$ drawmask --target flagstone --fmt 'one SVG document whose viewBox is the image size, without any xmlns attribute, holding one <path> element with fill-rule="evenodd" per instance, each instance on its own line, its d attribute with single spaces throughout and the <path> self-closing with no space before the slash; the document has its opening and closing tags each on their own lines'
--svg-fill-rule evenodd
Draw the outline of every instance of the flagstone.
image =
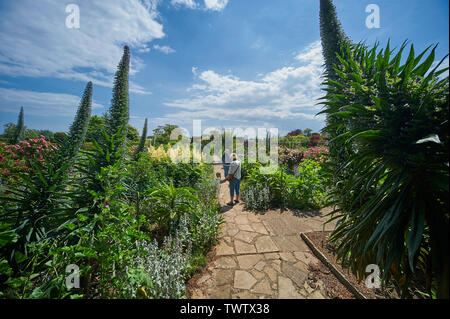
<svg viewBox="0 0 450 319">
<path fill-rule="evenodd" d="M 304 250 L 308 251 L 309 249 L 305 243 L 303 241 L 300 236 L 274 236 L 272 238 L 276 245 L 279 249 L 279 251 L 285 252 L 304 251 Z"/>
<path fill-rule="evenodd" d="M 266 266 L 264 269 L 264 271 L 268 276 L 272 282 L 277 282 L 277 278 L 278 274 L 276 270 L 269 266 Z"/>
<path fill-rule="evenodd" d="M 295 262 L 296 260 L 294 256 L 289 252 L 281 252 L 279 253 L 281 260 L 291 262 Z"/>
<path fill-rule="evenodd" d="M 282 268 L 282 273 L 292 280 L 292 281 L 300 287 L 302 287 L 307 277 L 307 272 L 302 271 L 288 263 L 284 262 L 282 264 L 281 270 Z"/>
<path fill-rule="evenodd" d="M 257 222 L 259 223 L 252 223 L 251 225 L 255 232 L 257 232 L 264 235 L 269 235 L 269 232 L 268 232 L 263 224 L 264 223 Z"/>
<path fill-rule="evenodd" d="M 236 236 L 235 234 L 235 238 L 239 239 L 247 243 L 251 243 L 255 237 L 259 236 L 258 235 L 257 233 L 245 231 L 240 231 Z"/>
<path fill-rule="evenodd" d="M 298 252 L 293 252 L 294 255 L 296 259 L 308 265 L 317 265 L 317 264 L 319 261 L 314 255 L 308 252 L 302 251 Z"/>
<path fill-rule="evenodd" d="M 235 252 L 234 251 L 233 247 L 228 245 L 226 242 L 221 240 L 216 248 L 216 254 L 217 256 L 228 255 L 234 255 Z"/>
<path fill-rule="evenodd" d="M 238 224 L 249 224 L 249 220 L 248 220 L 247 216 L 243 215 L 238 215 L 238 216 L 234 218 L 235 223 Z"/>
<path fill-rule="evenodd" d="M 224 286 L 219 286 L 209 289 L 208 288 L 208 292 L 209 298 L 214 299 L 230 299 L 231 285 L 222 285 Z"/>
<path fill-rule="evenodd" d="M 222 268 L 229 269 L 234 268 L 236 267 L 236 263 L 234 259 L 231 257 L 220 257 L 222 258 L 218 258 L 214 263 L 215 264 L 217 268 Z"/>
<path fill-rule="evenodd" d="M 237 270 L 235 271 L 234 282 L 233 287 L 239 289 L 251 289 L 253 286 L 257 281 L 252 275 L 252 274 L 246 271 L 241 270 Z"/>
<path fill-rule="evenodd" d="M 263 253 L 266 252 L 275 252 L 279 251 L 278 247 L 275 245 L 270 236 L 264 236 L 257 238 L 255 242 L 255 245 L 258 251 Z"/>
<path fill-rule="evenodd" d="M 247 255 L 237 256 L 238 263 L 240 268 L 243 269 L 250 269 L 261 260 L 263 259 L 263 256 L 262 255 L 258 255 L 254 254 L 256 255 Z"/>
<path fill-rule="evenodd" d="M 269 282 L 265 278 L 258 283 L 251 289 L 251 292 L 268 295 L 270 295 L 272 294 L 272 290 Z"/>
<path fill-rule="evenodd" d="M 253 276 L 257 279 L 261 279 L 265 277 L 265 273 L 261 271 L 259 271 L 255 269 L 251 269 L 250 271 Z"/>
<path fill-rule="evenodd" d="M 234 237 L 239 231 L 239 229 L 236 224 L 234 227 L 228 227 L 227 232 L 229 236 Z"/>
<path fill-rule="evenodd" d="M 217 287 L 218 286 L 228 284 L 233 280 L 233 270 L 229 269 L 218 269 L 213 272 L 214 277 L 215 277 Z"/>
<path fill-rule="evenodd" d="M 269 260 L 275 260 L 280 259 L 280 257 L 279 253 L 273 252 L 275 253 L 264 253 L 265 258 Z"/>
<path fill-rule="evenodd" d="M 239 230 L 246 231 L 250 231 L 250 232 L 254 231 L 252 227 L 248 224 L 239 224 L 237 225 Z"/>
<path fill-rule="evenodd" d="M 245 243 L 241 241 L 237 240 L 236 239 L 234 243 L 236 251 L 237 254 L 241 254 L 256 253 L 256 250 L 254 245 Z"/>
<path fill-rule="evenodd" d="M 293 283 L 290 279 L 285 277 L 279 276 L 278 279 L 278 298 L 281 299 L 306 299 L 299 293 L 298 293 Z"/>
<path fill-rule="evenodd" d="M 257 263 L 254 268 L 260 271 L 262 271 L 266 265 L 266 262 L 265 261 L 261 261 Z"/>
</svg>

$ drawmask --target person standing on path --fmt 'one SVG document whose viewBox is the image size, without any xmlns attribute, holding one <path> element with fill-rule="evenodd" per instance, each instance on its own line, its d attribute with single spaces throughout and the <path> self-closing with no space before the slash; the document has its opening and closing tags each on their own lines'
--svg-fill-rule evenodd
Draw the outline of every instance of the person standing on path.
<svg viewBox="0 0 450 319">
<path fill-rule="evenodd" d="M 230 195 L 231 201 L 226 205 L 231 206 L 235 204 L 235 203 L 239 203 L 240 190 L 241 174 L 241 164 L 239 160 L 237 160 L 237 156 L 234 152 L 231 156 L 232 162 L 231 160 L 229 171 L 226 177 L 226 178 L 229 182 Z M 236 193 L 236 201 L 235 199 L 233 203 L 234 196 L 234 193 Z"/>
</svg>

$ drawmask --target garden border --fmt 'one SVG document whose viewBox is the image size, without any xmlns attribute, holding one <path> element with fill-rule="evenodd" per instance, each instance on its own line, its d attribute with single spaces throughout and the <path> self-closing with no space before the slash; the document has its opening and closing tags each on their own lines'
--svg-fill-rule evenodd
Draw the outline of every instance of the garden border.
<svg viewBox="0 0 450 319">
<path fill-rule="evenodd" d="M 365 295 L 358 290 L 353 284 L 348 281 L 345 277 L 327 258 L 314 244 L 308 237 L 305 233 L 300 233 L 301 238 L 303 239 L 313 252 L 331 271 L 346 288 L 352 293 L 353 293 L 356 298 L 361 299 L 369 299 Z"/>
</svg>

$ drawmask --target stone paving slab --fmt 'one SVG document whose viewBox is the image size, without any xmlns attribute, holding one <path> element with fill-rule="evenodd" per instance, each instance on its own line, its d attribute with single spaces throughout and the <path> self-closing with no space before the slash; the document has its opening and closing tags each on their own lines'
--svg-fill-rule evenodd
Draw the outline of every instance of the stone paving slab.
<svg viewBox="0 0 450 319">
<path fill-rule="evenodd" d="M 314 290 L 307 284 L 308 272 L 308 265 L 319 262 L 314 256 L 307 245 L 300 237 L 300 232 L 322 230 L 322 225 L 325 220 L 318 212 L 293 212 L 289 211 L 279 212 L 269 211 L 262 215 L 244 210 L 245 205 L 241 203 L 232 207 L 224 208 L 222 215 L 224 222 L 220 228 L 218 242 L 214 249 L 216 255 L 206 267 L 205 273 L 196 280 L 191 294 L 191 298 L 242 299 L 273 298 L 292 299 L 321 299 L 326 297 L 325 289 L 319 282 Z M 228 200 L 228 184 L 220 184 L 220 202 L 223 206 Z M 217 165 L 214 170 L 219 171 Z"/>
</svg>

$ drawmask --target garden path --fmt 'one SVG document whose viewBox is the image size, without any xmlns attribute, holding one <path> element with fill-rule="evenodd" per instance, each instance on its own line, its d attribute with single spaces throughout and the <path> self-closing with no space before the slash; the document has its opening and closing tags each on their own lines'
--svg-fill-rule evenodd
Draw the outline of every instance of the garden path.
<svg viewBox="0 0 450 319">
<path fill-rule="evenodd" d="M 188 292 L 189 297 L 195 299 L 247 299 L 270 298 L 293 299 L 323 299 L 328 297 L 326 293 L 327 287 L 320 280 L 311 286 L 307 280 L 309 275 L 308 265 L 320 263 L 300 236 L 300 232 L 321 231 L 323 227 L 324 217 L 326 210 L 307 212 L 301 212 L 273 210 L 258 214 L 244 210 L 245 206 L 241 203 L 228 208 L 225 203 L 229 201 L 228 183 L 222 183 L 220 187 L 219 197 L 224 222 L 221 227 L 217 245 L 213 249 L 213 257 L 202 273 L 193 277 L 190 282 Z M 220 165 L 215 165 L 215 172 L 223 172 Z M 325 230 L 331 230 L 334 225 L 327 225 Z"/>
</svg>

